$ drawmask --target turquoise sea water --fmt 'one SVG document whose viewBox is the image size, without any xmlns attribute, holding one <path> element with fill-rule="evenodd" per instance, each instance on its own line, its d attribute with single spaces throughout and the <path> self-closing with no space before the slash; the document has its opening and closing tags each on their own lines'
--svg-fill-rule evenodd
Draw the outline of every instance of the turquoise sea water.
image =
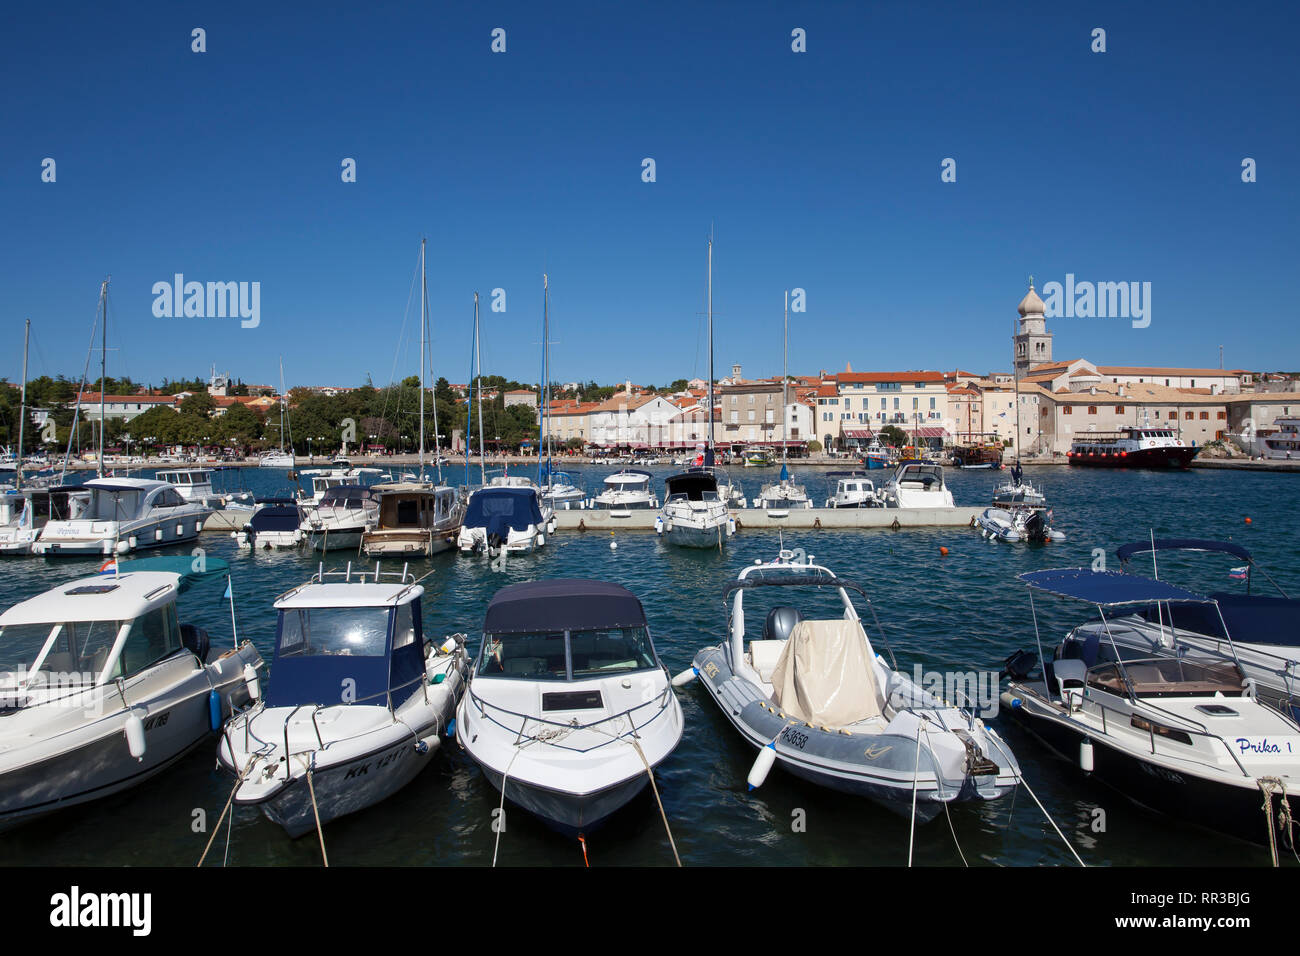
<svg viewBox="0 0 1300 956">
<path fill-rule="evenodd" d="M 1011 651 L 1034 644 L 1027 592 L 1014 576 L 1029 569 L 1091 565 L 1099 548 L 1113 567 L 1116 546 L 1157 535 L 1229 538 L 1244 544 L 1290 594 L 1300 593 L 1295 541 L 1300 504 L 1300 475 L 1208 470 L 1175 473 L 1030 468 L 1029 477 L 1044 486 L 1068 542 L 1039 547 L 986 543 L 971 529 L 807 533 L 784 538 L 839 574 L 862 583 L 871 597 L 902 669 L 995 670 Z M 679 691 L 687 728 L 682 744 L 655 774 L 668 819 L 685 865 L 903 865 L 907 859 L 909 822 L 865 801 L 824 791 L 775 770 L 761 790 L 746 793 L 745 777 L 754 757 L 697 684 Z M 658 651 L 673 674 L 688 666 L 699 647 L 721 641 L 725 617 L 721 593 L 744 564 L 776 556 L 778 534 L 745 530 L 722 553 L 671 549 L 649 532 L 620 532 L 613 552 L 607 534 L 558 532 L 538 554 L 512 558 L 503 570 L 455 553 L 411 563 L 415 575 L 425 574 L 424 621 L 429 637 L 464 630 L 475 650 L 487 600 L 503 585 L 542 577 L 585 576 L 619 582 L 642 598 Z M 215 769 L 215 740 L 134 791 L 54 814 L 0 835 L 0 865 L 194 865 L 211 834 L 194 830 L 197 809 L 215 826 L 233 780 Z M 452 741 L 414 782 L 386 803 L 326 826 L 330 864 L 489 865 L 496 837 L 490 825 L 500 797 Z M 1054 757 L 1003 719 L 994 719 L 1012 746 L 1035 793 L 1089 865 L 1267 865 L 1268 851 L 1176 823 L 1135 807 Z M 916 862 L 925 865 L 961 865 L 953 834 L 971 865 L 1068 865 L 1074 861 L 1028 794 L 1008 801 L 952 809 L 952 831 L 942 815 L 916 832 Z M 251 638 L 269 659 L 274 632 L 273 598 L 313 574 L 321 557 L 310 552 L 239 553 L 228 536 L 204 535 L 201 546 L 231 563 L 241 636 Z M 671 865 L 673 860 L 654 799 L 648 790 L 587 842 L 591 865 Z M 319 847 L 313 835 L 293 842 L 255 810 L 236 813 L 227 860 L 238 865 L 319 864 Z M 500 864 L 582 866 L 582 848 L 515 811 L 501 837 Z M 4 561 L 5 606 L 97 569 L 96 560 L 24 558 Z M 1226 574 L 1232 559 L 1203 556 L 1161 560 L 1161 577 L 1203 590 L 1240 589 Z M 181 619 L 206 626 L 215 643 L 230 641 L 230 611 L 217 585 L 190 591 L 181 600 Z M 985 505 L 1001 474 L 946 471 L 958 505 Z M 1044 642 L 1089 615 L 1089 607 L 1039 599 Z M 284 472 L 247 470 L 246 486 L 262 495 L 284 490 Z M 732 469 L 751 499 L 776 469 Z M 826 498 L 825 480 L 812 469 L 797 474 L 816 501 Z M 592 493 L 612 468 L 574 468 Z M 208 860 L 219 864 L 227 854 L 224 828 Z M 342 568 L 349 556 L 331 553 L 326 568 Z M 464 477 L 460 466 L 445 470 L 451 484 Z M 1104 812 L 1105 831 L 1096 833 L 1097 808 Z M 654 468 L 659 487 L 671 468 Z M 1134 568 L 1149 574 L 1149 559 Z"/>
</svg>

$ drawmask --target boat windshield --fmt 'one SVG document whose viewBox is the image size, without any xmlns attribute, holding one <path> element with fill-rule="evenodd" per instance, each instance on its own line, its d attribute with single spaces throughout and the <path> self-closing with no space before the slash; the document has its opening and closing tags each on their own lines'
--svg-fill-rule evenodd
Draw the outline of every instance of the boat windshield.
<svg viewBox="0 0 1300 956">
<path fill-rule="evenodd" d="M 122 621 L 105 620 L 56 623 L 29 623 L 0 627 L 0 672 L 27 672 L 36 661 L 45 645 L 53 635 L 55 640 L 38 670 L 30 676 L 33 683 L 79 680 L 91 684 L 103 668 L 121 627 Z"/>
<path fill-rule="evenodd" d="M 140 489 L 94 488 L 91 493 L 91 503 L 87 517 L 93 520 L 108 521 L 115 521 L 131 519 L 137 515 L 140 505 L 141 493 Z"/>
<path fill-rule="evenodd" d="M 558 632 L 486 635 L 476 673 L 482 676 L 561 681 L 607 676 L 658 667 L 646 627 L 634 626 Z"/>
<path fill-rule="evenodd" d="M 292 608 L 282 610 L 277 656 L 281 658 L 327 655 L 381 657 L 385 655 L 389 616 L 388 608 L 362 607 L 337 608 Z"/>
<path fill-rule="evenodd" d="M 1243 692 L 1243 676 L 1235 664 L 1227 662 L 1196 661 L 1184 658 L 1167 658 L 1163 657 L 1126 661 L 1121 665 L 1117 663 L 1102 664 L 1089 670 L 1088 685 L 1126 697 L 1126 684 L 1137 697 L 1208 696 L 1220 693 L 1226 696 L 1240 696 Z"/>
</svg>

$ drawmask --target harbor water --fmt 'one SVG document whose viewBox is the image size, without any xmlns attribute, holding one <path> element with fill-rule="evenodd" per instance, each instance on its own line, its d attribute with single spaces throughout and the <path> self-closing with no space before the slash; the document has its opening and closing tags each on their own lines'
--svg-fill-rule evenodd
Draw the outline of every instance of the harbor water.
<svg viewBox="0 0 1300 956">
<path fill-rule="evenodd" d="M 996 672 L 1008 653 L 1035 645 L 1028 594 L 1015 575 L 1029 570 L 1073 566 L 1118 568 L 1115 547 L 1151 536 L 1230 539 L 1244 545 L 1289 594 L 1300 593 L 1295 544 L 1300 479 L 1293 475 L 1219 470 L 1168 472 L 1029 468 L 1027 477 L 1043 486 L 1067 541 L 1043 546 L 991 544 L 967 528 L 801 532 L 782 541 L 867 589 L 901 670 L 943 674 Z M 776 769 L 759 791 L 747 792 L 745 778 L 755 756 L 694 682 L 679 690 L 687 729 L 681 745 L 655 772 L 658 789 L 682 862 L 688 865 L 904 865 L 908 857 L 909 821 L 871 803 L 821 790 Z M 719 552 L 671 548 L 650 532 L 607 533 L 560 531 L 535 555 L 515 556 L 496 569 L 486 559 L 449 553 L 410 563 L 426 590 L 423 603 L 426 637 L 465 632 L 476 651 L 486 603 L 505 584 L 547 577 L 591 577 L 621 583 L 644 603 L 658 652 L 674 674 L 688 666 L 699 647 L 722 641 L 726 615 L 721 593 L 745 563 L 776 557 L 779 532 L 744 529 Z M 505 832 L 492 829 L 500 796 L 451 740 L 425 771 L 388 802 L 328 824 L 324 834 L 332 865 L 490 865 L 499 835 L 498 864 L 517 866 L 583 865 L 583 848 L 507 805 Z M 129 792 L 47 816 L 0 834 L 0 865 L 191 866 L 199 859 L 230 793 L 232 779 L 216 768 L 214 737 L 172 769 Z M 993 719 L 1017 755 L 1029 786 L 1088 865 L 1269 865 L 1268 850 L 1170 821 L 1092 782 L 999 716 Z M 1013 798 L 978 806 L 963 803 L 916 831 L 915 861 L 922 865 L 960 866 L 963 857 L 972 865 L 1075 865 L 1071 854 L 1023 787 Z M 269 661 L 274 635 L 274 598 L 312 575 L 323 557 L 310 551 L 241 553 L 228 535 L 207 534 L 198 542 L 208 555 L 230 561 L 240 637 L 252 639 Z M 320 848 L 314 835 L 293 841 L 256 810 L 245 809 L 216 835 L 207 865 L 319 865 Z M 655 798 L 649 788 L 586 842 L 591 865 L 673 865 Z M 5 559 L 5 606 L 98 570 L 101 559 Z M 1160 556 L 1159 576 L 1199 591 L 1239 591 L 1223 555 Z M 197 586 L 180 598 L 181 620 L 207 627 L 215 646 L 231 642 L 230 608 L 217 584 Z M 1044 645 L 1093 614 L 1091 607 L 1037 596 Z M 1003 472 L 945 470 L 957 505 L 986 505 Z M 250 468 L 241 477 L 248 489 L 267 496 L 285 490 L 285 472 Z M 751 500 L 777 469 L 731 469 Z M 821 471 L 794 469 L 816 503 L 829 496 Z M 593 495 L 612 467 L 570 467 Z M 357 554 L 325 555 L 326 569 L 340 569 Z M 443 469 L 449 484 L 463 481 L 463 465 Z M 671 467 L 652 467 L 658 495 Z M 1133 571 L 1151 573 L 1150 556 L 1136 560 Z M 1263 576 L 1254 575 L 1256 591 L 1271 593 Z"/>
</svg>

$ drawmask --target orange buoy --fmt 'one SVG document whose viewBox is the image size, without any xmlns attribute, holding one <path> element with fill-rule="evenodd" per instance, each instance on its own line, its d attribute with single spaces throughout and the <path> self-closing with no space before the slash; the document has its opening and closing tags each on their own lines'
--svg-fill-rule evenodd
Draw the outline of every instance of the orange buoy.
<svg viewBox="0 0 1300 956">
<path fill-rule="evenodd" d="M 947 556 L 949 552 L 946 547 L 941 546 L 939 550 L 942 556 Z"/>
<path fill-rule="evenodd" d="M 1246 517 L 1245 519 L 1245 523 L 1247 524 L 1251 524 L 1252 523 L 1252 519 L 1250 517 Z"/>
</svg>

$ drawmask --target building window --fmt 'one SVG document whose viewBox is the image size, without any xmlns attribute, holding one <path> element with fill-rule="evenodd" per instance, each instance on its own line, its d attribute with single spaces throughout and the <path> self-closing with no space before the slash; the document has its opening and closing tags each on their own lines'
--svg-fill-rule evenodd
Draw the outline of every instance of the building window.
<svg viewBox="0 0 1300 956">
<path fill-rule="evenodd" d="M 929 406 L 932 411 L 936 408 L 936 398 L 932 396 L 930 399 L 930 404 Z"/>
<path fill-rule="evenodd" d="M 1068 405 L 1063 407 L 1063 414 L 1068 415 L 1072 415 L 1073 411 L 1073 407 Z"/>
<path fill-rule="evenodd" d="M 1125 406 L 1121 405 L 1117 405 L 1115 408 L 1115 414 L 1123 414 L 1125 410 Z"/>
<path fill-rule="evenodd" d="M 1202 420 L 1209 420 L 1209 411 L 1201 411 L 1199 414 L 1199 418 Z"/>
<path fill-rule="evenodd" d="M 755 400 L 755 396 L 751 393 L 748 397 L 748 404 L 753 405 Z"/>
<path fill-rule="evenodd" d="M 919 406 L 919 399 L 914 396 L 912 407 L 913 410 L 918 410 Z"/>
<path fill-rule="evenodd" d="M 1167 417 L 1168 419 L 1173 420 L 1177 418 L 1177 413 L 1174 411 L 1169 411 Z"/>
<path fill-rule="evenodd" d="M 748 411 L 748 421 L 751 422 L 755 421 L 755 413 L 752 409 Z"/>
<path fill-rule="evenodd" d="M 734 410 L 730 414 L 730 423 L 734 425 L 738 423 L 738 412 Z"/>
<path fill-rule="evenodd" d="M 1191 411 L 1186 411 L 1183 417 L 1187 420 L 1192 420 L 1195 414 Z"/>
<path fill-rule="evenodd" d="M 1088 415 L 1097 415 L 1097 406 L 1088 406 Z"/>
<path fill-rule="evenodd" d="M 899 410 L 899 398 L 895 397 L 893 400 L 893 408 L 895 411 Z"/>
<path fill-rule="evenodd" d="M 1226 411 L 1217 411 L 1217 420 L 1226 420 L 1227 416 Z"/>
</svg>

